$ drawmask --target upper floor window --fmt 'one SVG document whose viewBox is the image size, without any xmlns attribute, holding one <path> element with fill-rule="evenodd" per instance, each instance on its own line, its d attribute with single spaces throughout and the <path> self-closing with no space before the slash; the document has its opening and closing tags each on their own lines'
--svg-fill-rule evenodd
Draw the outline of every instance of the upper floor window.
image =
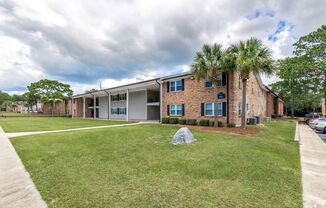
<svg viewBox="0 0 326 208">
<path fill-rule="evenodd" d="M 222 74 L 219 74 L 217 77 L 217 86 L 223 86 L 223 79 Z"/>
<path fill-rule="evenodd" d="M 119 100 L 126 100 L 126 94 L 119 94 Z"/>
<path fill-rule="evenodd" d="M 170 90 L 171 92 L 180 91 L 182 90 L 182 83 L 183 85 L 182 80 L 177 80 L 175 81 L 171 81 L 170 84 Z"/>
<path fill-rule="evenodd" d="M 210 88 L 213 87 L 213 84 L 211 80 L 207 78 L 205 80 L 205 86 L 206 88 Z"/>
<path fill-rule="evenodd" d="M 111 98 L 112 101 L 118 101 L 119 99 L 119 95 L 118 94 L 116 95 L 112 95 Z"/>
<path fill-rule="evenodd" d="M 238 105 L 238 115 L 241 116 L 242 116 L 242 104 L 240 102 Z"/>
<path fill-rule="evenodd" d="M 76 102 L 76 99 L 75 98 L 71 99 L 73 100 L 73 104 L 77 103 Z"/>
</svg>

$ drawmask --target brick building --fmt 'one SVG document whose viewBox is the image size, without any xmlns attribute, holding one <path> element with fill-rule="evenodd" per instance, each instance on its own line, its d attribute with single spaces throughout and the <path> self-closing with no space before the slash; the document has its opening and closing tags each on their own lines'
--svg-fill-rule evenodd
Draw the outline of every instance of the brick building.
<svg viewBox="0 0 326 208">
<path fill-rule="evenodd" d="M 72 107 L 71 103 L 71 99 L 68 99 L 68 98 L 64 100 L 63 101 L 53 105 L 53 114 L 56 115 L 71 115 L 71 111 Z M 52 115 L 52 107 L 50 103 L 43 103 L 42 106 L 42 113 L 48 115 Z"/>
<path fill-rule="evenodd" d="M 84 117 L 133 120 L 153 120 L 165 117 L 174 117 L 200 120 L 205 119 L 214 120 L 215 104 L 219 116 L 219 120 L 225 123 L 240 124 L 241 120 L 242 83 L 238 72 L 232 72 L 228 74 L 223 73 L 218 76 L 217 87 L 209 80 L 205 79 L 195 80 L 191 72 L 178 74 L 136 83 L 73 96 L 73 101 L 72 108 L 74 117 Z M 263 84 L 259 75 L 250 74 L 247 84 L 247 93 L 246 118 L 255 117 L 266 118 L 282 116 L 284 112 L 284 103 L 279 97 Z"/>
</svg>

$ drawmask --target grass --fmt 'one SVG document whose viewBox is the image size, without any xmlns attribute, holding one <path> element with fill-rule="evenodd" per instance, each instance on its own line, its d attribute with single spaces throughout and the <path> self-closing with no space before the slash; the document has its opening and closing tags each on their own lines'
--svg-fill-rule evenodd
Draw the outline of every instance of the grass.
<svg viewBox="0 0 326 208">
<path fill-rule="evenodd" d="M 72 132 L 38 135 L 14 138 L 11 140 L 42 196 L 50 207 L 292 207 L 302 207 L 300 166 L 298 144 L 293 141 L 295 124 L 291 121 L 278 121 L 261 128 L 260 133 L 254 136 L 239 136 L 193 131 L 197 140 L 194 144 L 174 146 L 170 142 L 172 136 L 178 128 L 172 126 L 152 125 L 148 124 L 144 125 L 105 129 L 89 130 L 81 132 Z"/>
<path fill-rule="evenodd" d="M 102 120 L 80 119 L 75 119 L 64 117 L 13 117 L 1 118 L 0 116 L 0 125 L 5 132 L 25 132 L 32 131 L 51 130 L 55 130 L 86 127 L 96 126 L 109 125 L 127 123 L 126 121 L 116 121 Z"/>
</svg>

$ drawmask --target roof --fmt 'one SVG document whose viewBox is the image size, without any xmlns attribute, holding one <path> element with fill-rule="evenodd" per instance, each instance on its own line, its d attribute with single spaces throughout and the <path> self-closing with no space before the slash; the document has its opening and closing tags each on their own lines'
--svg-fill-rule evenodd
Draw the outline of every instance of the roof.
<svg viewBox="0 0 326 208">
<path fill-rule="evenodd" d="M 114 87 L 110 88 L 107 88 L 90 92 L 87 93 L 77 94 L 71 97 L 79 97 L 87 95 L 99 94 L 102 92 L 106 94 L 109 92 L 107 91 L 119 90 L 128 89 L 128 87 L 135 87 L 139 86 L 143 84 L 149 84 L 152 82 L 154 82 L 158 84 L 158 81 L 162 81 L 172 79 L 183 77 L 187 77 L 192 75 L 193 73 L 190 71 L 186 71 L 188 72 L 184 72 L 176 74 L 169 75 L 158 78 L 151 79 L 133 83 L 128 84 Z M 258 82 L 259 86 L 263 89 L 268 92 L 271 92 L 274 96 L 279 98 L 280 100 L 284 102 L 276 93 L 271 90 L 268 86 L 264 85 L 259 74 L 255 74 L 255 76 Z"/>
</svg>

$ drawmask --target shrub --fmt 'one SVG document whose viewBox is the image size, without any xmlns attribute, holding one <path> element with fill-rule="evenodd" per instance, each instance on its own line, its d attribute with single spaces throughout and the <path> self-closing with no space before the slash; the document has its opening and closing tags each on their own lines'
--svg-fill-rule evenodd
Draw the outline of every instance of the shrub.
<svg viewBox="0 0 326 208">
<path fill-rule="evenodd" d="M 224 126 L 222 122 L 220 121 L 218 121 L 218 127 L 223 127 Z M 212 121 L 211 124 L 211 126 L 214 126 L 214 121 Z"/>
<path fill-rule="evenodd" d="M 236 125 L 234 123 L 230 123 L 226 125 L 228 126 L 226 127 L 230 128 L 234 128 Z"/>
<path fill-rule="evenodd" d="M 178 124 L 178 120 L 180 119 L 174 117 L 170 117 L 169 119 L 169 123 L 172 124 Z"/>
<path fill-rule="evenodd" d="M 200 126 L 209 126 L 209 120 L 200 120 L 199 123 Z"/>
<path fill-rule="evenodd" d="M 162 118 L 162 123 L 164 124 L 168 124 L 169 122 L 169 118 Z"/>
<path fill-rule="evenodd" d="M 186 119 L 179 119 L 179 124 L 184 124 L 182 125 L 186 124 Z"/>
<path fill-rule="evenodd" d="M 197 120 L 195 119 L 187 119 L 186 122 L 187 125 L 197 125 Z"/>
</svg>

